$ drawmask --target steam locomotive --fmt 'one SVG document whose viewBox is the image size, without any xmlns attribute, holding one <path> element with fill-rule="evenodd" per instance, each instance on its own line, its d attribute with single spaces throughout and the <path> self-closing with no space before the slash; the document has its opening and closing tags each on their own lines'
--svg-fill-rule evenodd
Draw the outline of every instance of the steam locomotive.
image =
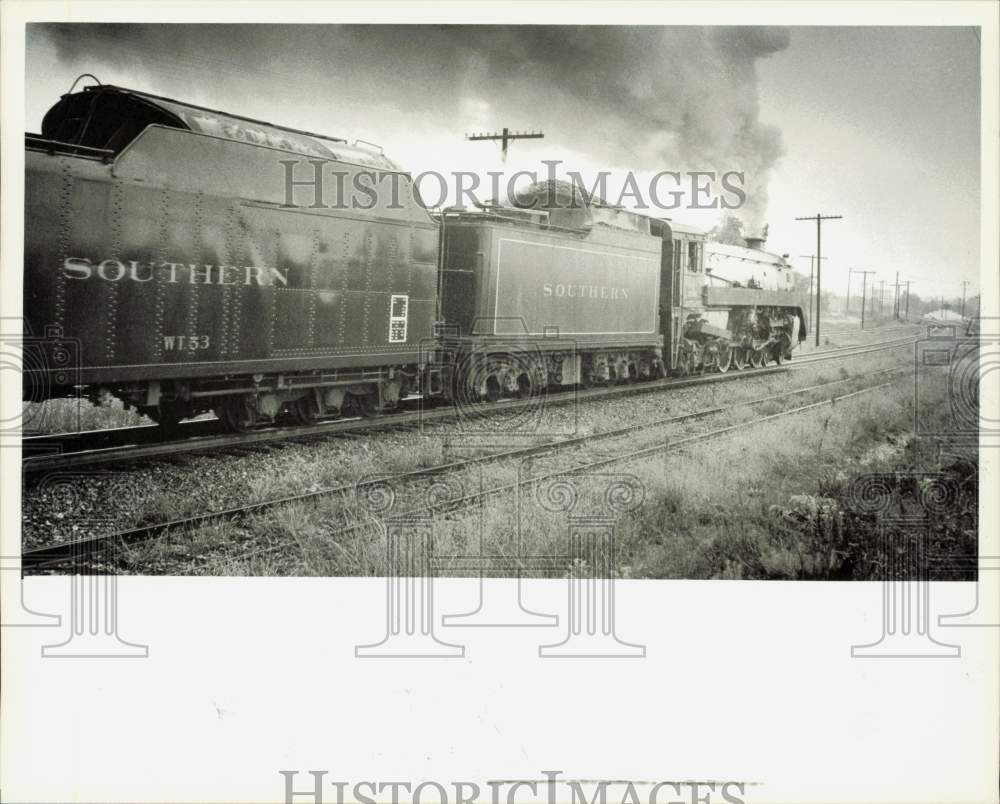
<svg viewBox="0 0 1000 804">
<path fill-rule="evenodd" d="M 782 257 L 763 251 L 759 240 L 746 248 L 712 244 L 700 230 L 598 203 L 568 206 L 547 187 L 535 186 L 516 204 L 428 211 L 410 186 L 410 177 L 374 146 L 286 128 L 116 86 L 98 85 L 65 95 L 45 115 L 40 134 L 26 134 L 24 341 L 37 345 L 39 357 L 24 367 L 24 398 L 35 401 L 87 391 L 94 399 L 111 394 L 166 425 L 211 410 L 233 431 L 285 418 L 304 423 L 350 413 L 377 415 L 412 395 L 482 401 L 544 393 L 549 388 L 636 381 L 680 373 L 737 369 L 787 359 L 807 333 L 806 303 L 793 289 L 791 269 Z M 403 191 L 371 194 L 369 207 L 316 204 L 315 186 L 288 174 L 294 164 L 332 166 L 355 187 L 367 176 L 390 176 Z"/>
</svg>

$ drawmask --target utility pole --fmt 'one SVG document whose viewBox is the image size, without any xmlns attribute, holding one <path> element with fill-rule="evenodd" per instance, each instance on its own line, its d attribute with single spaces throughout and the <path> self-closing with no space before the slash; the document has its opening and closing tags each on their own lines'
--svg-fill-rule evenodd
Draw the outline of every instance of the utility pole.
<svg viewBox="0 0 1000 804">
<path fill-rule="evenodd" d="M 808 254 L 810 255 L 798 255 L 801 257 L 799 258 L 810 257 L 810 274 L 809 297 L 809 315 L 813 315 L 813 292 L 814 270 L 814 262 L 816 255 Z M 817 318 L 818 316 L 818 306 L 817 308 Z M 824 257 L 820 259 L 828 259 Z"/>
<path fill-rule="evenodd" d="M 875 274 L 875 271 L 862 270 L 857 272 L 863 274 L 863 289 L 862 294 L 861 317 L 861 328 L 863 331 L 865 324 L 866 291 L 867 277 L 868 274 Z M 874 293 L 873 298 L 874 300 Z"/>
<path fill-rule="evenodd" d="M 905 308 L 905 319 L 908 323 L 909 292 L 910 280 L 907 280 L 906 283 Z"/>
<path fill-rule="evenodd" d="M 884 317 L 884 280 L 880 280 L 879 310 L 879 315 L 880 319 Z"/>
<path fill-rule="evenodd" d="M 894 289 L 894 318 L 898 320 L 900 311 L 900 298 L 899 291 L 902 285 L 899 280 L 898 270 L 896 276 L 896 283 L 892 286 Z"/>
<path fill-rule="evenodd" d="M 961 314 L 964 319 L 965 314 L 966 292 L 966 288 L 969 283 L 967 280 L 962 280 L 962 297 Z"/>
<path fill-rule="evenodd" d="M 506 164 L 507 160 L 509 142 L 520 139 L 532 139 L 543 138 L 544 134 L 540 131 L 524 132 L 512 132 L 509 128 L 503 127 L 502 132 L 496 133 L 466 135 L 466 139 L 470 141 L 481 141 L 488 140 L 501 142 L 502 158 L 503 163 Z"/>
<path fill-rule="evenodd" d="M 820 317 L 819 313 L 821 306 L 821 226 L 822 220 L 837 219 L 841 219 L 843 216 L 835 215 L 831 215 L 825 216 L 819 213 L 814 216 L 802 217 L 797 217 L 796 220 L 816 220 L 817 239 L 816 258 L 816 308 L 817 312 L 816 319 L 815 346 L 819 346 L 820 342 Z"/>
<path fill-rule="evenodd" d="M 851 275 L 854 273 L 862 273 L 864 272 L 851 268 L 848 271 L 848 303 L 850 299 L 850 289 Z"/>
</svg>

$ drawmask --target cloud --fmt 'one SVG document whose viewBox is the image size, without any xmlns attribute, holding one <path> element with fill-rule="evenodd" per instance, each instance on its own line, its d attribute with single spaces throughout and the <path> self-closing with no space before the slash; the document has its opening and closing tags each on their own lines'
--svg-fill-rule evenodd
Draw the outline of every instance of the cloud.
<svg viewBox="0 0 1000 804">
<path fill-rule="evenodd" d="M 315 115 L 336 119 L 339 107 L 349 104 L 355 114 L 366 103 L 403 127 L 428 116 L 461 129 L 468 123 L 479 125 L 490 115 L 500 125 L 542 128 L 569 150 L 587 154 L 597 163 L 640 171 L 677 170 L 744 171 L 749 198 L 741 213 L 749 230 L 763 226 L 771 171 L 783 152 L 780 131 L 760 122 L 756 63 L 788 47 L 788 30 L 766 27 L 538 26 L 383 26 L 59 24 L 39 26 L 63 63 L 83 65 L 109 83 L 127 75 L 126 84 L 200 103 L 202 93 L 234 98 L 225 111 L 254 115 L 243 107 L 315 106 Z"/>
</svg>

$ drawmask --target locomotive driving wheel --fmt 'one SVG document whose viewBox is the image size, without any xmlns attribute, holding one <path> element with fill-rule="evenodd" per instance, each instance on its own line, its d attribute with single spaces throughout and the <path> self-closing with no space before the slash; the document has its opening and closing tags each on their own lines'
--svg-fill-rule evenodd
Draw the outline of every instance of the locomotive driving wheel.
<svg viewBox="0 0 1000 804">
<path fill-rule="evenodd" d="M 779 340 L 774 346 L 772 355 L 775 363 L 780 366 L 786 360 L 791 358 L 791 350 L 789 340 L 783 336 Z"/>
<path fill-rule="evenodd" d="M 751 349 L 749 356 L 749 362 L 752 368 L 760 368 L 763 364 L 763 359 L 761 350 Z"/>
<path fill-rule="evenodd" d="M 717 366 L 720 373 L 724 373 L 728 371 L 734 355 L 734 349 L 727 343 L 720 343 L 718 348 L 717 357 Z"/>
<path fill-rule="evenodd" d="M 747 355 L 746 350 L 742 347 L 736 347 L 732 349 L 732 365 L 737 370 L 741 370 L 745 369 L 747 362 Z"/>
</svg>

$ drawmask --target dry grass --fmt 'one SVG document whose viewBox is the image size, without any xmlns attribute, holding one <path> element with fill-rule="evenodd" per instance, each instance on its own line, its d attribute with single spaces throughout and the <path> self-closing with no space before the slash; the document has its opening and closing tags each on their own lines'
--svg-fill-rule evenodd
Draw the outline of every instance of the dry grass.
<svg viewBox="0 0 1000 804">
<path fill-rule="evenodd" d="M 913 415 L 912 388 L 906 379 L 889 388 L 759 426 L 748 422 L 779 409 L 779 403 L 765 403 L 755 412 L 743 409 L 730 420 L 747 422 L 746 430 L 642 462 L 616 467 L 613 472 L 634 474 L 644 487 L 645 503 L 635 511 L 616 518 L 617 558 L 613 571 L 618 576 L 652 578 L 868 578 L 879 568 L 871 553 L 872 531 L 847 532 L 826 527 L 839 510 L 843 516 L 848 485 L 856 475 L 904 466 L 927 469 L 937 458 L 906 437 Z M 317 503 L 279 509 L 256 521 L 246 556 L 233 549 L 202 564 L 197 571 L 215 574 L 256 574 L 381 575 L 387 572 L 384 531 L 376 518 L 355 500 L 324 498 Z M 538 495 L 530 489 L 489 499 L 474 509 L 439 513 L 433 517 L 434 551 L 439 557 L 483 554 L 492 558 L 481 565 L 486 575 L 555 575 L 591 571 L 567 552 L 567 517 L 540 504 Z M 577 489 L 580 500 L 601 500 L 607 479 L 584 480 Z M 486 485 L 513 483 L 517 467 L 489 468 Z M 469 564 L 438 561 L 438 573 L 470 575 Z M 217 546 L 233 536 L 221 525 L 204 538 Z M 480 477 L 470 476 L 459 479 L 467 489 L 479 487 Z M 369 521 L 370 526 L 342 533 L 345 523 Z M 555 563 L 532 559 L 556 554 L 565 558 Z M 950 543 L 949 550 L 967 551 L 968 543 Z"/>
<path fill-rule="evenodd" d="M 746 423 L 746 429 L 649 460 L 620 465 L 609 471 L 637 475 L 645 490 L 645 503 L 636 511 L 616 518 L 618 553 L 613 572 L 621 576 L 656 578 L 820 578 L 863 577 L 874 569 L 862 546 L 824 532 L 827 500 L 835 500 L 842 511 L 844 490 L 856 475 L 901 464 L 929 468 L 937 457 L 920 453 L 905 437 L 913 416 L 912 385 L 905 379 L 888 389 L 761 425 L 749 422 L 817 397 L 766 402 L 726 414 L 726 423 Z M 138 572 L 177 571 L 179 557 L 185 572 L 232 575 L 384 575 L 387 571 L 383 515 L 372 514 L 354 494 L 345 494 L 283 506 L 235 524 L 220 523 L 175 540 L 174 548 L 158 544 L 134 548 L 130 567 Z M 518 502 L 512 493 L 489 499 L 474 509 L 435 514 L 432 523 L 437 557 L 482 554 L 493 558 L 482 565 L 487 575 L 562 575 L 591 569 L 574 562 L 567 549 L 565 514 L 545 509 L 529 489 Z M 278 449 L 268 456 L 267 472 L 235 470 L 245 501 L 259 501 L 352 484 L 362 478 L 397 474 L 450 461 L 445 434 L 396 433 L 378 437 L 344 439 L 339 445 Z M 794 373 L 637 398 L 625 402 L 581 407 L 586 432 L 611 429 L 633 420 L 646 421 L 834 380 L 847 380 L 832 393 L 844 393 L 860 386 L 865 376 L 883 368 L 912 366 L 912 352 L 877 352 L 859 361 L 815 365 Z M 448 475 L 449 483 L 471 490 L 514 483 L 519 467 L 512 463 Z M 145 507 L 145 521 L 173 518 L 206 510 L 198 499 L 165 493 Z M 392 513 L 415 508 L 428 484 L 400 493 Z M 440 574 L 471 575 L 468 562 L 438 561 Z M 582 497 L 598 496 L 599 480 L 582 486 Z M 531 557 L 555 555 L 566 560 L 542 562 Z M 369 523 L 347 532 L 346 525 Z M 608 453 L 623 451 L 618 443 Z"/>
<path fill-rule="evenodd" d="M 110 398 L 100 405 L 91 404 L 87 399 L 64 398 L 48 400 L 42 403 L 22 402 L 22 421 L 25 435 L 41 435 L 53 433 L 63 433 L 144 425 L 152 424 L 151 420 L 134 409 L 126 410 L 119 399 Z"/>
</svg>

